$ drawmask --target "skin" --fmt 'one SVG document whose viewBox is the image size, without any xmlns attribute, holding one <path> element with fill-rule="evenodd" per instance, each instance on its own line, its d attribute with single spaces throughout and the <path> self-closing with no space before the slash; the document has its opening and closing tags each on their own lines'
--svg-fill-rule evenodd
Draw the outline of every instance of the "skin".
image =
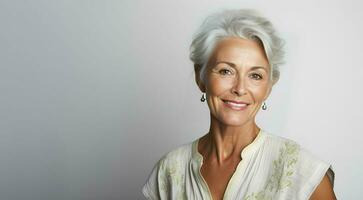
<svg viewBox="0 0 363 200">
<path fill-rule="evenodd" d="M 256 124 L 255 117 L 262 104 L 270 94 L 273 84 L 269 77 L 271 72 L 270 71 L 269 63 L 262 46 L 256 41 L 230 37 L 220 41 L 216 46 L 207 64 L 206 78 L 204 82 L 199 79 L 199 71 L 196 69 L 196 81 L 201 91 L 205 93 L 210 113 L 211 122 L 209 132 L 199 140 L 198 149 L 199 153 L 203 156 L 203 164 L 201 168 L 201 173 L 207 184 L 210 192 L 214 200 L 223 199 L 228 183 L 241 159 L 241 151 L 255 139 L 260 129 Z M 311 199 L 321 199 L 321 193 L 331 192 L 329 197 L 335 197 L 332 189 L 329 189 L 324 177 L 322 182 L 315 191 Z M 223 100 L 243 101 L 249 104 L 245 110 L 234 110 L 227 106 Z M 322 198 L 325 199 L 335 199 L 333 198 Z"/>
<path fill-rule="evenodd" d="M 331 200 L 336 200 L 336 197 L 333 190 L 332 184 L 330 181 L 330 180 L 326 174 L 323 179 L 319 185 L 317 187 L 310 198 L 310 200 L 320 200 L 324 199 Z"/>
</svg>

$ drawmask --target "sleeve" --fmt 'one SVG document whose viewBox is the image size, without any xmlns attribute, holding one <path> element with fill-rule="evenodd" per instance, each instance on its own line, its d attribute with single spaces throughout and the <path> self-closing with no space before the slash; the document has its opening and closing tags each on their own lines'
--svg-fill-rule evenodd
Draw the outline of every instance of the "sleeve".
<svg viewBox="0 0 363 200">
<path fill-rule="evenodd" d="M 325 175 L 327 174 L 333 186 L 334 180 L 334 173 L 332 170 L 331 165 L 319 159 L 306 150 L 301 148 L 297 169 L 297 182 L 299 186 L 298 195 L 299 199 L 309 199 L 312 194 L 320 183 Z"/>
<path fill-rule="evenodd" d="M 331 182 L 333 189 L 334 187 L 335 173 L 333 170 L 332 166 L 330 166 L 327 172 L 327 175 L 330 181 L 330 184 Z"/>
<path fill-rule="evenodd" d="M 158 180 L 159 180 L 158 176 L 160 168 L 160 160 L 154 167 L 152 171 L 142 189 L 142 192 L 146 199 L 151 200 L 159 200 L 161 199 L 158 191 L 159 182 Z"/>
</svg>

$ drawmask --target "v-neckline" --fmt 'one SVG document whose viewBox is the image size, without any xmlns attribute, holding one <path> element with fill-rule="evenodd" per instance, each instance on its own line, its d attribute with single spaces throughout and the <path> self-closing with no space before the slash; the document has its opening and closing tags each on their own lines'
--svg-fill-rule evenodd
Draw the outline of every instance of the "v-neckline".
<svg viewBox="0 0 363 200">
<path fill-rule="evenodd" d="M 226 199 L 226 197 L 230 192 L 232 186 L 234 182 L 233 180 L 237 175 L 235 174 L 241 174 L 241 170 L 243 163 L 247 163 L 246 162 L 247 155 L 257 149 L 264 135 L 264 132 L 261 128 L 253 141 L 244 148 L 241 152 L 241 161 L 237 164 L 236 169 L 233 173 L 231 177 L 228 181 L 225 191 L 224 191 L 222 200 Z M 203 164 L 203 157 L 201 153 L 200 153 L 198 149 L 200 138 L 199 138 L 193 142 L 193 157 L 197 160 L 198 166 L 198 171 L 197 173 L 204 187 L 207 191 L 208 195 L 211 200 L 213 200 L 213 197 L 207 182 L 206 181 L 201 173 L 201 168 Z"/>
</svg>

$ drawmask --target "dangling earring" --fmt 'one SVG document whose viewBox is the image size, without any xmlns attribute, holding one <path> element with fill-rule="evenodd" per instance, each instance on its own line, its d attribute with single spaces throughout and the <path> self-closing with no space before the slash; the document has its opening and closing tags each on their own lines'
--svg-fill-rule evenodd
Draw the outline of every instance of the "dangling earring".
<svg viewBox="0 0 363 200">
<path fill-rule="evenodd" d="M 265 102 L 263 102 L 262 109 L 262 110 L 266 110 L 267 108 L 267 106 Z"/>
<path fill-rule="evenodd" d="M 201 99 L 200 100 L 201 102 L 205 102 L 206 98 L 205 100 L 205 93 L 203 93 Z"/>
</svg>

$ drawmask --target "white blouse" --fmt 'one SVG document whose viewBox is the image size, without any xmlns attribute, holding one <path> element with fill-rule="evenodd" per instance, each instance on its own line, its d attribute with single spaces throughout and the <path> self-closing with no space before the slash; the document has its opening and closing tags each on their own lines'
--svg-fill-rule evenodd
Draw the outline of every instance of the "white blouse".
<svg viewBox="0 0 363 200">
<path fill-rule="evenodd" d="M 241 151 L 241 158 L 242 158 L 228 184 L 223 199 L 228 200 L 280 200 L 284 199 L 293 200 L 307 200 L 321 181 L 327 172 L 332 184 L 334 180 L 334 174 L 332 170 L 328 170 L 330 165 L 320 160 L 312 155 L 293 141 L 270 134 L 261 129 L 254 141 Z M 145 198 L 155 200 L 178 199 L 213 200 L 208 187 L 200 172 L 203 161 L 203 157 L 197 150 L 199 138 L 191 143 L 180 147 L 161 158 L 155 166 L 142 190 Z"/>
</svg>

